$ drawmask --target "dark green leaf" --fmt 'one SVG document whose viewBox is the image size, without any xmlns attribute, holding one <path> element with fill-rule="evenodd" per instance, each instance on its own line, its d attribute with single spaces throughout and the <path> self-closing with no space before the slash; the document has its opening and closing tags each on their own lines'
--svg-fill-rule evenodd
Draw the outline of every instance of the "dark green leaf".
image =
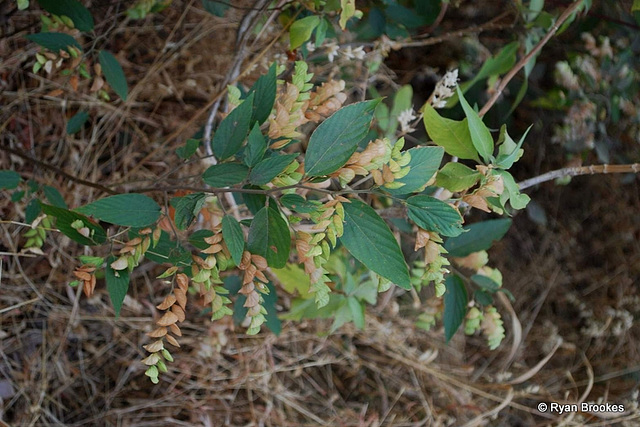
<svg viewBox="0 0 640 427">
<path fill-rule="evenodd" d="M 99 50 L 99 61 L 102 68 L 103 75 L 111 87 L 122 100 L 126 101 L 128 93 L 128 87 L 125 75 L 123 70 L 117 59 L 109 52 L 105 50 Z"/>
<path fill-rule="evenodd" d="M 394 236 L 382 218 L 368 205 L 358 200 L 352 200 L 351 203 L 344 203 L 345 214 L 344 233 L 340 239 L 342 243 L 353 256 L 371 270 L 393 282 L 404 289 L 410 289 L 409 272 L 401 250 Z"/>
<path fill-rule="evenodd" d="M 21 201 L 24 196 L 26 193 L 26 191 L 24 190 L 19 190 L 21 191 L 16 191 L 12 193 L 11 198 L 11 202 L 15 203 Z"/>
<path fill-rule="evenodd" d="M 36 199 L 32 199 L 27 205 L 25 209 L 25 222 L 30 225 L 38 216 L 40 214 L 41 210 L 40 202 Z"/>
<path fill-rule="evenodd" d="M 57 189 L 51 186 L 45 185 L 43 187 L 43 191 L 48 201 L 54 206 L 61 208 L 68 209 L 68 207 L 63 197 Z"/>
<path fill-rule="evenodd" d="M 81 130 L 86 121 L 88 120 L 89 116 L 88 112 L 84 111 L 80 111 L 69 119 L 68 123 L 67 121 L 66 132 L 70 135 L 76 133 Z"/>
<path fill-rule="evenodd" d="M 268 282 L 266 285 L 269 290 L 269 294 L 263 294 L 264 301 L 263 306 L 266 309 L 267 313 L 265 316 L 265 325 L 277 336 L 280 334 L 282 329 L 281 322 L 277 314 L 277 290 L 271 282 Z"/>
<path fill-rule="evenodd" d="M 92 16 L 88 9 L 82 5 L 78 0 L 38 0 L 38 2 L 42 8 L 51 13 L 60 16 L 66 16 L 70 18 L 77 29 L 84 32 L 92 31 L 94 27 L 94 21 Z"/>
<path fill-rule="evenodd" d="M 13 189 L 17 187 L 21 180 L 21 176 L 14 171 L 6 170 L 0 170 L 0 189 Z"/>
<path fill-rule="evenodd" d="M 442 117 L 437 112 L 430 104 L 426 104 L 424 110 L 424 122 L 426 130 L 430 138 L 438 145 L 444 148 L 445 151 L 452 156 L 456 156 L 462 159 L 470 159 L 479 161 L 478 153 L 474 147 L 469 130 L 467 120 L 457 121 Z"/>
<path fill-rule="evenodd" d="M 215 188 L 221 188 L 230 186 L 241 182 L 246 179 L 249 172 L 249 170 L 245 165 L 237 163 L 225 163 L 211 166 L 205 171 L 202 177 L 205 183 Z"/>
<path fill-rule="evenodd" d="M 176 153 L 179 157 L 185 160 L 189 158 L 195 154 L 200 144 L 200 140 L 191 138 L 186 141 L 185 145 L 177 148 Z"/>
<path fill-rule="evenodd" d="M 291 241 L 291 237 L 289 227 L 278 211 L 271 207 L 265 206 L 256 214 L 252 222 L 249 232 L 247 244 L 248 250 L 252 253 L 263 256 L 267 261 L 269 266 L 276 268 L 283 268 L 288 260 Z"/>
<path fill-rule="evenodd" d="M 408 165 L 410 169 L 409 173 L 403 177 L 393 181 L 406 184 L 398 189 L 386 189 L 384 190 L 393 195 L 402 195 L 422 191 L 428 182 L 438 170 L 444 154 L 443 148 L 439 147 L 416 147 L 407 151 L 411 154 L 411 159 Z"/>
<path fill-rule="evenodd" d="M 357 148 L 358 144 L 368 133 L 374 111 L 380 100 L 371 100 L 350 105 L 339 110 L 317 127 L 310 138 L 305 159 L 305 173 L 310 176 L 318 176 L 327 175 L 337 170 L 344 165 Z"/>
<path fill-rule="evenodd" d="M 251 122 L 261 124 L 266 121 L 270 114 L 275 101 L 276 93 L 276 63 L 274 62 L 269 69 L 266 75 L 262 75 L 254 84 L 249 93 L 255 93 Z"/>
<path fill-rule="evenodd" d="M 215 133 L 211 144 L 214 153 L 220 161 L 224 160 L 234 155 L 240 150 L 249 130 L 253 108 L 254 94 L 252 93 L 221 122 Z"/>
<path fill-rule="evenodd" d="M 244 237 L 241 226 L 233 216 L 225 215 L 222 219 L 222 228 L 223 238 L 236 265 L 240 265 L 241 262 L 245 244 Z"/>
<path fill-rule="evenodd" d="M 466 289 L 461 278 L 456 275 L 448 275 L 445 281 L 446 291 L 444 297 L 444 307 L 443 320 L 445 332 L 445 338 L 447 342 L 451 339 L 463 321 L 466 314 L 466 309 L 468 297 Z"/>
<path fill-rule="evenodd" d="M 40 203 L 44 213 L 56 218 L 56 227 L 64 234 L 73 240 L 83 245 L 91 246 L 104 243 L 106 240 L 106 233 L 99 224 L 92 222 L 87 216 L 62 208 L 51 205 Z M 89 237 L 84 236 L 70 225 L 77 220 L 83 221 L 83 227 L 88 228 L 90 233 Z"/>
<path fill-rule="evenodd" d="M 107 290 L 114 308 L 116 318 L 119 317 L 121 308 L 129 287 L 129 273 L 127 269 L 118 271 L 114 270 L 110 265 L 117 259 L 113 256 L 110 256 L 107 260 L 105 271 L 105 275 Z"/>
<path fill-rule="evenodd" d="M 159 241 L 155 247 L 150 247 L 144 257 L 159 264 L 169 263 L 181 267 L 190 267 L 192 264 L 192 256 L 191 252 L 182 247 L 179 242 L 173 241 L 170 238 L 169 234 L 162 230 Z M 206 248 L 207 247 L 211 246 L 202 241 Z M 211 230 L 202 230 L 206 232 Z"/>
<path fill-rule="evenodd" d="M 265 194 L 260 194 L 242 193 L 242 198 L 248 209 L 255 215 L 261 209 L 265 206 L 267 198 Z M 260 190 L 260 188 L 255 186 L 244 186 L 243 189 L 256 189 Z M 276 202 L 272 200 L 272 202 Z"/>
<path fill-rule="evenodd" d="M 250 182 L 255 185 L 265 185 L 286 169 L 298 155 L 296 152 L 292 154 L 280 155 L 274 155 L 259 162 L 252 170 L 249 177 Z"/>
<path fill-rule="evenodd" d="M 226 12 L 230 6 L 226 1 L 206 0 L 202 0 L 203 6 L 206 11 L 218 17 L 223 17 Z"/>
<path fill-rule="evenodd" d="M 205 238 L 213 236 L 214 232 L 210 230 L 202 229 L 204 230 L 198 230 L 194 232 L 189 236 L 188 240 L 192 245 L 201 250 L 207 249 L 210 245 L 204 241 Z"/>
<path fill-rule="evenodd" d="M 77 47 L 82 52 L 82 47 L 74 38 L 67 34 L 62 33 L 43 32 L 39 33 L 27 35 L 24 37 L 36 43 L 45 48 L 53 52 L 57 53 L 61 50 L 69 51 L 69 46 Z"/>
<path fill-rule="evenodd" d="M 206 199 L 206 194 L 201 192 L 185 195 L 187 196 L 171 198 L 170 202 L 171 206 L 175 209 L 174 220 L 176 227 L 180 230 L 186 230 L 198 215 L 204 204 Z"/>
<path fill-rule="evenodd" d="M 443 187 L 452 192 L 457 192 L 465 190 L 471 187 L 477 183 L 481 177 L 481 174 L 458 162 L 450 162 L 445 165 L 438 173 L 436 180 L 437 185 Z"/>
<path fill-rule="evenodd" d="M 259 124 L 255 124 L 248 137 L 248 142 L 244 152 L 244 162 L 247 166 L 252 167 L 254 166 L 263 159 L 267 146 L 266 141 L 259 128 Z"/>
<path fill-rule="evenodd" d="M 134 194 L 121 194 L 101 199 L 76 209 L 77 212 L 88 215 L 109 223 L 123 226 L 138 227 L 145 227 L 151 225 L 157 221 L 160 216 L 160 208 L 154 200 L 145 195 L 132 193 Z"/>
<path fill-rule="evenodd" d="M 462 106 L 468 121 L 468 125 L 473 145 L 477 151 L 487 164 L 492 160 L 494 144 L 493 139 L 489 130 L 478 115 L 478 114 L 467 102 L 459 88 L 456 89 Z"/>
<path fill-rule="evenodd" d="M 471 280 L 480 287 L 486 291 L 493 293 L 497 291 L 501 286 L 489 277 L 483 275 L 475 274 L 471 276 Z"/>
<path fill-rule="evenodd" d="M 410 219 L 423 229 L 436 232 L 441 235 L 454 237 L 462 234 L 462 218 L 459 212 L 453 207 L 446 203 L 433 197 L 422 195 L 417 195 L 407 199 L 408 213 Z"/>
<path fill-rule="evenodd" d="M 444 247 L 449 253 L 450 256 L 457 257 L 464 257 L 472 253 L 489 249 L 494 241 L 500 240 L 506 233 L 510 227 L 512 222 L 510 219 L 496 219 L 477 223 L 464 227 L 465 232 L 459 236 L 450 238 L 446 240 Z"/>
<path fill-rule="evenodd" d="M 297 194 L 286 194 L 281 197 L 280 201 L 282 205 L 293 211 L 300 213 L 307 213 L 316 212 L 318 205 L 310 201 L 308 201 L 301 196 Z"/>
<path fill-rule="evenodd" d="M 493 299 L 492 295 L 482 290 L 478 289 L 477 288 L 474 292 L 474 300 L 481 305 L 485 306 L 493 304 Z"/>
</svg>

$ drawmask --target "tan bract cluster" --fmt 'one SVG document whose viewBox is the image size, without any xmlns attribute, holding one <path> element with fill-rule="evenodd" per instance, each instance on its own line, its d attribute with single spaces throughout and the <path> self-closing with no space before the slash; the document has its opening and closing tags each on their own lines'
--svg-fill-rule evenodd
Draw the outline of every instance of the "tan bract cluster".
<svg viewBox="0 0 640 427">
<path fill-rule="evenodd" d="M 248 309 L 246 317 L 250 319 L 250 323 L 246 334 L 251 335 L 257 334 L 260 330 L 261 326 L 266 320 L 265 315 L 267 312 L 263 305 L 264 300 L 261 294 L 268 294 L 269 290 L 265 284 L 269 282 L 264 273 L 268 266 L 267 261 L 264 257 L 244 251 L 240 265 L 238 267 L 243 273 L 242 289 L 238 292 L 246 296 L 246 300 L 243 306 Z"/>
</svg>

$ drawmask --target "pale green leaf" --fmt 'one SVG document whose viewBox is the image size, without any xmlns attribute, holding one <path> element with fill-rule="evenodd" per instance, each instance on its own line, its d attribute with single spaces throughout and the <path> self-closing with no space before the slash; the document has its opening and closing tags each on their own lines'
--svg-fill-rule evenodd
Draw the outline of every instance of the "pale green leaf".
<svg viewBox="0 0 640 427">
<path fill-rule="evenodd" d="M 456 89 L 462 106 L 468 121 L 469 131 L 473 145 L 477 151 L 486 163 L 490 162 L 493 156 L 493 139 L 489 130 L 478 115 L 478 114 L 468 103 L 462 94 L 459 88 Z"/>
<path fill-rule="evenodd" d="M 290 50 L 295 50 L 310 39 L 313 31 L 318 25 L 320 22 L 320 16 L 312 15 L 295 21 L 291 26 L 289 31 L 290 45 Z"/>
<path fill-rule="evenodd" d="M 444 148 L 447 153 L 453 156 L 456 156 L 462 159 L 470 159 L 479 161 L 478 153 L 474 147 L 469 130 L 467 120 L 457 121 L 442 117 L 438 113 L 431 105 L 427 104 L 424 109 L 424 122 L 427 133 L 434 143 Z"/>
<path fill-rule="evenodd" d="M 468 189 L 477 183 L 481 177 L 481 174 L 458 162 L 451 162 L 446 164 L 438 173 L 436 180 L 436 184 L 452 192 L 459 192 Z"/>
</svg>

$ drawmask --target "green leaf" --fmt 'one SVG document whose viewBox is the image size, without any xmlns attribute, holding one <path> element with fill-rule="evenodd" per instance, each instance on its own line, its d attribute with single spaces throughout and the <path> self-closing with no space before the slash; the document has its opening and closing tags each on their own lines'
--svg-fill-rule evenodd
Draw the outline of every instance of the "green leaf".
<svg viewBox="0 0 640 427">
<path fill-rule="evenodd" d="M 76 133 L 81 130 L 82 127 L 85 123 L 88 120 L 89 116 L 88 112 L 84 111 L 80 111 L 68 120 L 66 128 L 66 132 L 70 135 Z"/>
<path fill-rule="evenodd" d="M 394 182 L 406 184 L 401 187 L 394 189 L 383 188 L 390 194 L 395 195 L 411 194 L 410 193 L 422 191 L 428 182 L 438 170 L 444 154 L 443 147 L 415 147 L 407 151 L 411 154 L 411 159 L 408 165 L 410 169 L 409 173 L 403 177 L 395 180 Z"/>
<path fill-rule="evenodd" d="M 241 196 L 248 209 L 255 215 L 256 213 L 266 205 L 266 201 L 267 199 L 265 194 L 260 194 L 242 193 Z M 247 185 L 242 188 L 245 189 L 262 190 L 258 187 L 251 185 Z M 276 202 L 272 200 L 272 202 Z"/>
<path fill-rule="evenodd" d="M 284 206 L 293 211 L 300 213 L 309 213 L 317 211 L 318 206 L 317 204 L 307 200 L 303 197 L 297 194 L 284 194 L 280 199 L 280 203 Z"/>
<path fill-rule="evenodd" d="M 410 289 L 409 272 L 401 250 L 394 236 L 387 225 L 370 206 L 358 200 L 352 200 L 351 203 L 343 204 L 345 213 L 344 232 L 340 239 L 342 243 L 353 256 L 371 270 L 393 282 L 404 289 Z"/>
<path fill-rule="evenodd" d="M 354 297 L 347 297 L 347 304 L 351 313 L 351 316 L 356 327 L 361 330 L 365 328 L 365 309 L 364 305 L 359 300 Z"/>
<path fill-rule="evenodd" d="M 314 294 L 309 292 L 310 286 L 310 278 L 298 264 L 287 264 L 283 269 L 271 269 L 271 271 L 278 279 L 278 280 L 286 292 L 293 295 L 297 291 L 301 298 L 307 299 L 311 298 L 313 301 Z"/>
<path fill-rule="evenodd" d="M 106 80 L 118 96 L 124 101 L 126 101 L 128 93 L 128 87 L 125 75 L 123 70 L 117 59 L 109 52 L 105 50 L 100 50 L 98 55 L 103 74 Z"/>
<path fill-rule="evenodd" d="M 170 200 L 171 206 L 175 209 L 174 220 L 176 227 L 180 230 L 186 230 L 198 215 L 204 204 L 206 199 L 206 194 L 200 192 L 198 193 L 194 193 L 181 197 L 175 197 Z"/>
<path fill-rule="evenodd" d="M 296 49 L 309 40 L 313 31 L 318 25 L 320 22 L 320 17 L 316 15 L 312 15 L 295 21 L 291 26 L 289 31 L 290 45 L 290 50 Z"/>
<path fill-rule="evenodd" d="M 268 294 L 263 294 L 263 307 L 266 309 L 267 313 L 265 316 L 265 324 L 276 336 L 280 335 L 282 328 L 280 319 L 277 314 L 277 290 L 271 282 L 268 282 L 266 285 L 269 290 Z"/>
<path fill-rule="evenodd" d="M 259 162 L 252 170 L 249 177 L 250 182 L 255 185 L 265 185 L 286 169 L 298 155 L 296 152 L 292 154 L 282 155 L 275 155 Z"/>
<path fill-rule="evenodd" d="M 640 0 L 634 0 L 631 9 L 631 13 L 640 11 Z"/>
<path fill-rule="evenodd" d="M 145 258 L 158 264 L 169 263 L 176 266 L 183 267 L 190 267 L 192 264 L 192 256 L 191 252 L 182 247 L 179 242 L 171 241 L 169 234 L 162 230 L 160 238 L 156 246 L 149 248 L 145 254 Z M 205 247 L 209 247 L 209 245 L 205 243 Z M 203 230 L 207 232 L 211 230 Z"/>
<path fill-rule="evenodd" d="M 221 122 L 215 133 L 211 144 L 214 153 L 219 160 L 224 160 L 234 155 L 240 150 L 249 130 L 253 106 L 254 94 L 252 93 Z"/>
<path fill-rule="evenodd" d="M 393 100 L 393 105 L 390 111 L 388 121 L 388 128 L 385 134 L 386 137 L 391 139 L 394 138 L 398 125 L 398 121 L 397 119 L 400 113 L 413 107 L 413 89 L 411 85 L 403 85 L 395 94 Z"/>
<path fill-rule="evenodd" d="M 241 182 L 247 178 L 249 170 L 245 165 L 237 163 L 225 163 L 211 166 L 205 171 L 202 177 L 205 183 L 215 188 L 221 188 L 230 186 Z"/>
<path fill-rule="evenodd" d="M 26 191 L 24 190 L 18 190 L 20 191 L 16 191 L 11 194 L 11 202 L 16 203 L 22 200 L 22 199 L 26 193 Z"/>
<path fill-rule="evenodd" d="M 468 121 L 467 122 L 473 145 L 477 151 L 487 164 L 490 162 L 493 156 L 493 139 L 489 130 L 478 115 L 478 114 L 467 102 L 459 88 L 456 89 L 462 106 Z"/>
<path fill-rule="evenodd" d="M 176 153 L 181 159 L 185 160 L 189 158 L 195 154 L 200 144 L 200 140 L 191 138 L 186 141 L 185 145 L 177 148 Z"/>
<path fill-rule="evenodd" d="M 254 166 L 263 159 L 267 146 L 265 138 L 261 132 L 258 124 L 256 123 L 250 133 L 249 133 L 247 145 L 245 148 L 243 158 L 245 164 L 250 167 Z"/>
<path fill-rule="evenodd" d="M 495 56 L 487 59 L 481 68 L 472 80 L 463 83 L 459 85 L 461 92 L 465 93 L 474 85 L 478 82 L 488 77 L 503 74 L 511 70 L 515 64 L 516 56 L 519 46 L 519 42 L 515 41 L 504 46 Z M 454 94 L 447 102 L 447 108 L 451 108 L 459 101 L 458 94 Z"/>
<path fill-rule="evenodd" d="M 494 170 L 494 173 L 502 176 L 505 189 L 500 196 L 500 202 L 504 207 L 508 201 L 513 209 L 520 210 L 525 208 L 531 199 L 527 194 L 521 194 L 518 185 L 511 174 L 508 171 Z"/>
<path fill-rule="evenodd" d="M 48 185 L 43 186 L 43 191 L 48 201 L 54 206 L 65 209 L 69 209 L 63 197 L 57 189 Z"/>
<path fill-rule="evenodd" d="M 263 256 L 267 261 L 268 265 L 274 268 L 283 268 L 288 260 L 291 242 L 291 237 L 289 227 L 278 211 L 269 206 L 265 206 L 256 214 L 251 224 L 248 237 L 247 246 L 248 250 L 252 253 Z"/>
<path fill-rule="evenodd" d="M 21 176 L 17 172 L 8 170 L 0 170 L 0 189 L 12 189 L 16 188 L 19 184 L 21 180 Z"/>
<path fill-rule="evenodd" d="M 94 21 L 92 16 L 88 9 L 82 5 L 78 0 L 38 0 L 38 2 L 42 8 L 51 13 L 60 16 L 67 16 L 73 21 L 74 27 L 81 31 L 86 32 L 92 31 L 94 28 Z"/>
<path fill-rule="evenodd" d="M 274 104 L 276 96 L 276 63 L 274 62 L 270 67 L 267 74 L 260 76 L 251 89 L 248 94 L 255 93 L 251 122 L 261 124 L 266 121 L 270 114 Z"/>
<path fill-rule="evenodd" d="M 113 224 L 132 227 L 146 227 L 156 222 L 160 216 L 160 208 L 154 200 L 145 195 L 132 193 L 133 194 L 120 194 L 101 199 L 81 207 L 75 209 L 75 211 L 83 214 L 92 216 L 103 221 Z"/>
<path fill-rule="evenodd" d="M 30 225 L 37 217 L 40 214 L 41 210 L 40 202 L 36 199 L 32 199 L 27 205 L 25 209 L 25 222 Z"/>
<path fill-rule="evenodd" d="M 82 51 L 82 47 L 72 36 L 62 33 L 43 32 L 39 33 L 26 35 L 25 38 L 40 45 L 41 46 L 57 54 L 61 50 L 69 51 L 69 46 L 73 46 Z"/>
<path fill-rule="evenodd" d="M 458 162 L 450 162 L 445 165 L 438 173 L 436 180 L 437 185 L 455 193 L 465 190 L 476 184 L 481 177 L 481 174 Z"/>
<path fill-rule="evenodd" d="M 372 100 L 353 104 L 339 110 L 317 127 L 310 138 L 305 159 L 305 173 L 310 176 L 318 176 L 327 175 L 337 170 L 344 165 L 357 148 L 359 142 L 367 136 L 374 111 L 380 100 Z"/>
<path fill-rule="evenodd" d="M 461 278 L 456 275 L 448 275 L 445 281 L 446 291 L 444 297 L 444 307 L 443 320 L 445 332 L 445 338 L 448 343 L 462 323 L 466 314 L 466 309 L 468 298 L 466 289 Z"/>
<path fill-rule="evenodd" d="M 471 276 L 471 280 L 480 287 L 486 291 L 493 293 L 499 290 L 501 286 L 488 276 L 476 274 Z"/>
<path fill-rule="evenodd" d="M 222 219 L 222 228 L 223 238 L 236 265 L 240 265 L 241 262 L 245 244 L 244 237 L 241 226 L 233 216 L 225 215 Z"/>
<path fill-rule="evenodd" d="M 210 230 L 205 229 L 201 230 L 198 230 L 194 232 L 189 236 L 188 240 L 190 244 L 201 250 L 207 249 L 210 245 L 204 241 L 205 238 L 214 236 L 214 232 Z"/>
<path fill-rule="evenodd" d="M 427 104 L 424 109 L 424 122 L 426 130 L 429 136 L 434 143 L 444 148 L 447 153 L 453 156 L 456 156 L 462 159 L 470 159 L 479 161 L 478 153 L 474 147 L 469 130 L 467 120 L 457 121 L 442 117 L 438 113 L 431 105 Z"/>
<path fill-rule="evenodd" d="M 335 312 L 334 320 L 330 328 L 329 333 L 332 334 L 341 327 L 348 322 L 353 320 L 352 312 L 347 302 L 347 299 L 341 295 L 340 296 L 341 300 Z"/>
<path fill-rule="evenodd" d="M 105 275 L 107 290 L 114 308 L 116 318 L 119 317 L 122 305 L 127 293 L 129 285 L 129 274 L 128 270 L 115 271 L 110 265 L 117 259 L 113 256 L 110 256 L 107 260 L 105 271 Z"/>
<path fill-rule="evenodd" d="M 504 136 L 504 142 L 499 146 L 498 155 L 495 163 L 497 168 L 508 169 L 522 156 L 524 150 L 520 149 L 526 137 L 532 126 L 532 124 L 525 132 L 517 144 L 512 139 L 508 134 L 505 127 L 501 128 L 501 132 Z"/>
<path fill-rule="evenodd" d="M 205 10 L 215 16 L 219 17 L 223 17 L 226 12 L 229 8 L 230 4 L 222 2 L 215 0 L 202 0 L 203 6 Z"/>
<path fill-rule="evenodd" d="M 499 240 L 506 234 L 512 223 L 512 219 L 496 219 L 477 223 L 464 227 L 465 232 L 459 236 L 450 238 L 446 240 L 444 247 L 449 253 L 450 256 L 457 257 L 464 257 L 472 253 L 488 249 L 492 246 L 493 242 Z"/>
<path fill-rule="evenodd" d="M 430 196 L 422 195 L 417 195 L 407 199 L 408 211 L 409 218 L 422 228 L 429 231 L 433 231 L 444 236 L 454 237 L 459 235 L 463 232 L 462 225 L 463 219 L 457 209 L 442 201 Z"/>
<path fill-rule="evenodd" d="M 88 246 L 101 244 L 106 241 L 106 234 L 100 225 L 92 221 L 87 217 L 78 213 L 62 208 L 51 205 L 40 203 L 43 212 L 48 215 L 52 216 L 56 218 L 56 227 L 64 234 L 73 240 L 83 245 Z M 90 233 L 89 237 L 84 236 L 70 225 L 80 219 L 86 228 L 88 228 Z"/>
</svg>

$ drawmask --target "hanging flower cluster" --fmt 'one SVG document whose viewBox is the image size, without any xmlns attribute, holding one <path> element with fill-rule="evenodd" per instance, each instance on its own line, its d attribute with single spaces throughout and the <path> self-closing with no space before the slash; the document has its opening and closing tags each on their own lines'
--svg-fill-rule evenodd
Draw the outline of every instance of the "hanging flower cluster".
<svg viewBox="0 0 640 427">
<path fill-rule="evenodd" d="M 180 347 L 179 343 L 173 335 L 180 337 L 182 333 L 177 323 L 185 320 L 185 313 L 189 283 L 188 277 L 184 273 L 180 273 L 175 276 L 175 281 L 177 285 L 174 289 L 172 294 L 167 295 L 165 299 L 155 308 L 165 311 L 165 314 L 156 322 L 157 328 L 146 334 L 150 337 L 158 339 L 150 344 L 144 346 L 145 350 L 151 353 L 148 357 L 141 361 L 149 367 L 145 373 L 155 385 L 159 382 L 158 375 L 168 371 L 164 360 L 171 362 L 173 361 L 171 354 L 164 346 L 164 340 L 176 347 Z M 177 271 L 177 267 L 170 267 L 160 278 L 172 276 Z"/>
<path fill-rule="evenodd" d="M 443 241 L 439 234 L 419 228 L 416 236 L 415 251 L 424 248 L 424 257 L 422 261 L 416 261 L 412 270 L 412 283 L 417 286 L 422 286 L 434 281 L 436 296 L 441 297 L 445 292 L 444 280 L 449 271 L 445 266 L 450 265 L 450 261 L 441 254 L 448 253 L 442 245 Z"/>
<path fill-rule="evenodd" d="M 224 271 L 232 265 L 231 258 L 227 247 L 223 240 L 223 236 L 221 230 L 221 226 L 217 226 L 213 230 L 215 234 L 211 236 L 203 239 L 210 246 L 201 252 L 207 256 L 205 258 L 195 255 L 193 257 L 192 271 L 193 275 L 192 282 L 196 285 L 203 300 L 204 306 L 211 305 L 211 320 L 217 320 L 227 315 L 232 315 L 232 310 L 227 306 L 231 304 L 231 300 L 226 295 L 230 292 L 221 285 L 222 281 L 219 275 L 219 271 Z"/>
<path fill-rule="evenodd" d="M 245 295 L 246 300 L 243 306 L 248 309 L 246 316 L 251 320 L 247 330 L 247 335 L 256 335 L 260 330 L 261 326 L 266 320 L 265 316 L 267 312 L 263 306 L 264 300 L 261 294 L 268 294 L 269 290 L 265 284 L 269 282 L 264 273 L 268 266 L 265 258 L 259 255 L 244 251 L 241 262 L 238 268 L 244 272 L 242 286 L 239 293 Z"/>
<path fill-rule="evenodd" d="M 329 303 L 329 294 L 331 290 L 326 283 L 330 282 L 327 271 L 324 266 L 328 260 L 331 248 L 336 248 L 337 238 L 343 235 L 344 211 L 343 203 L 347 203 L 348 199 L 341 196 L 337 196 L 319 207 L 308 216 L 315 224 L 310 232 L 296 231 L 296 240 L 295 244 L 299 260 L 304 266 L 305 272 L 310 278 L 311 286 L 309 291 L 315 293 L 315 302 L 319 308 Z"/>
<path fill-rule="evenodd" d="M 154 230 L 150 228 L 145 228 L 139 232 L 139 236 L 128 241 L 122 249 L 118 253 L 120 257 L 110 264 L 111 268 L 116 271 L 121 271 L 127 269 L 131 271 L 137 266 L 146 252 L 152 244 L 152 238 L 155 245 L 159 239 L 161 230 L 159 227 Z"/>
</svg>

